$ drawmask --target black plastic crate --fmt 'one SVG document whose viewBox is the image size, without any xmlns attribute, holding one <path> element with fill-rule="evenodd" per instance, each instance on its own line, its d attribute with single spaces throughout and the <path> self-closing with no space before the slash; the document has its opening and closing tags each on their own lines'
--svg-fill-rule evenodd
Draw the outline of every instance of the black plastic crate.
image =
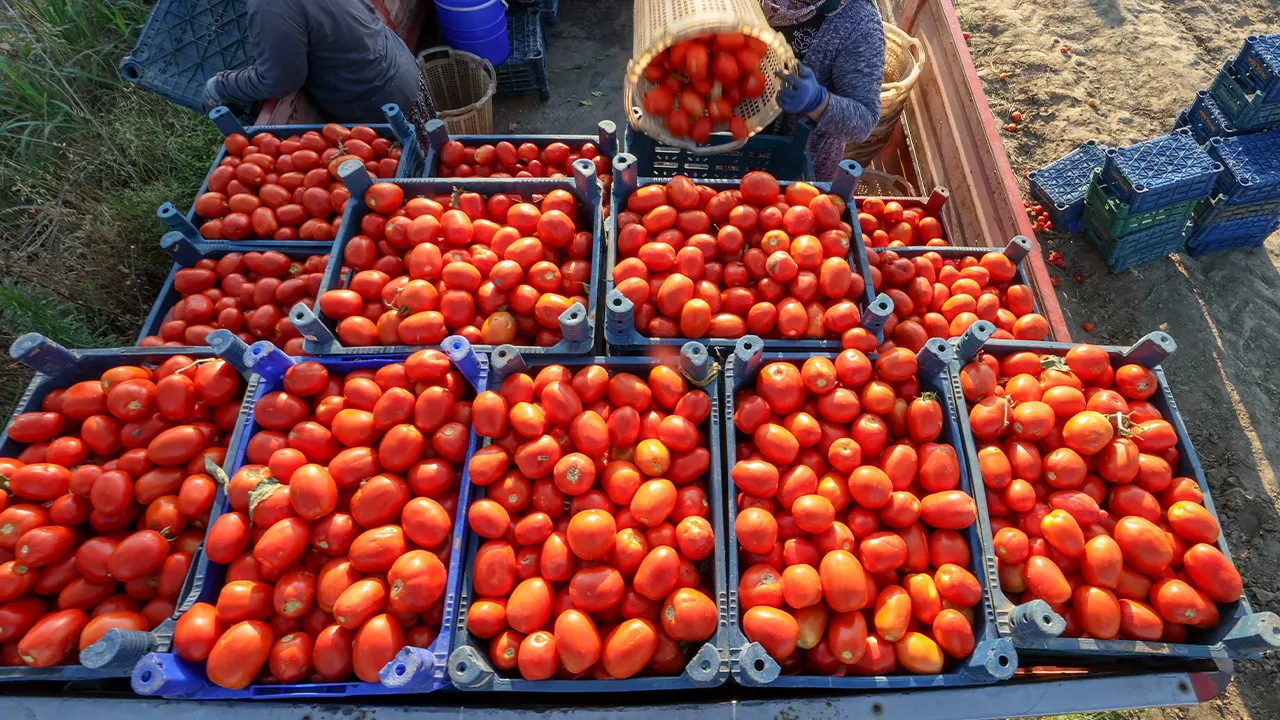
<svg viewBox="0 0 1280 720">
<path fill-rule="evenodd" d="M 1184 129 L 1125 148 L 1107 148 L 1102 176 L 1119 200 L 1129 205 L 1130 212 L 1139 212 L 1194 198 L 1199 199 L 1207 197 L 1222 166 L 1204 151 L 1189 129 Z"/>
<path fill-rule="evenodd" d="M 1225 196 L 1229 204 L 1240 204 L 1258 202 L 1280 198 L 1280 129 L 1255 134 L 1231 138 L 1217 138 L 1210 140 L 1206 148 L 1211 157 L 1225 167 L 1218 177 L 1214 187 L 1214 192 Z"/>
<path fill-rule="evenodd" d="M 1093 173 L 1103 167 L 1106 147 L 1090 139 L 1049 165 L 1028 174 L 1031 195 L 1050 216 L 1055 226 L 1071 228 L 1078 225 L 1083 211 L 1087 190 Z"/>
<path fill-rule="evenodd" d="M 524 8 L 516 7 L 507 13 L 508 32 L 512 49 L 507 59 L 495 68 L 498 82 L 497 94 L 538 93 L 542 102 L 550 100 L 547 46 L 538 7 Z"/>
<path fill-rule="evenodd" d="M 813 127 L 808 120 L 797 123 L 792 137 L 758 134 L 748 139 L 741 148 L 723 153 L 703 155 L 685 149 L 661 144 L 652 138 L 628 126 L 625 136 L 625 151 L 636 157 L 637 174 L 644 177 L 663 178 L 684 175 L 694 180 L 717 179 L 738 179 L 750 171 L 766 171 L 781 181 L 812 181 L 816 178 L 811 154 L 806 146 Z M 711 146 L 731 142 L 732 138 L 728 133 L 712 133 Z"/>
<path fill-rule="evenodd" d="M 252 64 L 254 57 L 249 41 L 247 0 L 159 0 L 152 9 L 130 54 L 121 59 L 118 70 L 125 80 L 156 93 L 167 100 L 201 112 L 203 93 L 207 80 L 221 71 L 243 68 Z"/>
<path fill-rule="evenodd" d="M 559 0 L 511 0 L 510 5 L 517 10 L 532 8 L 538 11 L 543 36 L 549 46 L 552 33 L 558 25 Z"/>
</svg>

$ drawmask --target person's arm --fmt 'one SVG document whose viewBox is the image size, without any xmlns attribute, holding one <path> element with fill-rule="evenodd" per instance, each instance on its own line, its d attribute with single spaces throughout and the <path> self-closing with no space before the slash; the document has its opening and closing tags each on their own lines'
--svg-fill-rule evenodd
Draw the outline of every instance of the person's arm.
<svg viewBox="0 0 1280 720">
<path fill-rule="evenodd" d="M 835 64 L 829 88 L 830 94 L 824 105 L 808 115 L 817 123 L 815 132 L 844 139 L 848 142 L 862 142 L 880 121 L 880 93 L 883 77 L 885 51 L 883 30 L 879 14 L 870 3 L 853 1 L 858 5 L 846 16 L 835 15 L 827 21 L 839 21 L 842 25 L 840 36 L 846 39 L 839 52 L 839 61 Z"/>
<path fill-rule="evenodd" d="M 283 96 L 302 87 L 307 77 L 308 37 L 304 19 L 300 13 L 289 11 L 295 8 L 291 2 L 277 3 L 266 9 L 262 0 L 249 3 L 248 12 L 249 27 L 253 29 L 251 40 L 256 62 L 247 68 L 220 73 L 216 85 L 217 92 L 227 101 L 250 103 Z"/>
</svg>

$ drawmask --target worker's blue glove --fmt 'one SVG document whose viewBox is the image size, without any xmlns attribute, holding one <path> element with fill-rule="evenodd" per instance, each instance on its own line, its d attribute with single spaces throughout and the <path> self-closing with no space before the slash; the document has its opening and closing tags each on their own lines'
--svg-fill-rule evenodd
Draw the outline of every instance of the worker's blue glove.
<svg viewBox="0 0 1280 720">
<path fill-rule="evenodd" d="M 820 108 L 829 95 L 828 90 L 819 84 L 812 70 L 802 64 L 797 75 L 779 71 L 775 73 L 782 83 L 777 95 L 777 103 L 782 110 L 792 115 L 806 115 Z"/>
<path fill-rule="evenodd" d="M 211 111 L 218 106 L 226 104 L 217 90 L 217 75 L 208 79 L 203 90 L 201 103 L 203 111 L 207 113 Z"/>
</svg>

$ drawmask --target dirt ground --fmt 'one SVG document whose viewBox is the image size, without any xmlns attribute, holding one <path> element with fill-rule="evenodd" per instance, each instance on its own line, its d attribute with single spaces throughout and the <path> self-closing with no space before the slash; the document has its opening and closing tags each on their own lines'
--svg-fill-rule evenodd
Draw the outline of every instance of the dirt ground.
<svg viewBox="0 0 1280 720">
<path fill-rule="evenodd" d="M 1275 379 L 1280 371 L 1280 325 L 1273 320 L 1280 305 L 1280 233 L 1271 237 L 1265 247 L 1194 258 L 1179 254 L 1112 276 L 1084 236 L 1050 232 L 1038 237 L 1045 251 L 1061 251 L 1069 267 L 1057 292 L 1074 339 L 1124 345 L 1157 328 L 1173 335 L 1180 349 L 1164 366 L 1208 479 L 1235 558 L 1245 578 L 1247 595 L 1257 610 L 1280 611 L 1280 498 L 1276 470 L 1280 461 L 1280 394 Z M 1114 145 L 1129 144 L 1171 131 L 1177 113 L 1193 101 L 1197 90 L 1207 89 L 1219 67 L 1236 53 L 1245 35 L 1280 29 L 1280 0 L 1002 0 L 957 0 L 957 10 L 992 109 L 1003 124 L 1015 109 L 1025 116 L 1018 133 L 1005 135 L 1005 144 L 1017 176 L 1048 164 L 1088 138 Z M 1280 658 L 1238 662 L 1236 679 L 1222 698 L 1195 708 L 1148 711 L 1150 718 L 1280 718 Z M 1079 329 L 1086 320 L 1097 326 L 1091 334 Z M 1085 276 L 1083 285 L 1070 279 L 1076 272 Z"/>
</svg>

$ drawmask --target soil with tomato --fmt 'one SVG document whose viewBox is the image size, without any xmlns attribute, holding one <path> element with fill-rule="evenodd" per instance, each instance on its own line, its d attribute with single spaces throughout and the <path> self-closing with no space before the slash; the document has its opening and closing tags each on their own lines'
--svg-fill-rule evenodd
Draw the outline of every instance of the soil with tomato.
<svg viewBox="0 0 1280 720">
<path fill-rule="evenodd" d="M 984 483 L 1001 588 L 1014 604 L 1039 598 L 1066 619 L 1065 637 L 1196 643 L 1221 621 L 1221 607 L 1240 598 L 1244 582 L 1232 562 L 1215 547 L 1221 533 L 1216 517 L 1207 509 L 1197 480 L 1177 474 L 1182 451 L 1173 426 L 1149 400 L 1162 391 L 1154 373 L 1139 365 L 1113 361 L 1100 346 L 1076 345 L 1062 356 L 1020 352 L 998 358 L 984 353 L 963 368 L 960 377 Z"/>
<path fill-rule="evenodd" d="M 208 190 L 195 199 L 195 214 L 204 220 L 199 229 L 204 238 L 214 240 L 272 239 L 279 240 L 333 240 L 350 192 L 338 178 L 338 166 L 349 160 L 360 160 L 374 178 L 395 178 L 403 149 L 390 139 L 379 137 L 377 132 L 368 126 L 347 127 L 330 122 L 320 131 L 309 131 L 282 139 L 269 132 L 260 132 L 250 138 L 238 133 L 229 135 L 224 142 L 226 156 L 207 178 Z"/>
<path fill-rule="evenodd" d="M 619 214 L 616 237 L 617 261 L 611 273 L 616 290 L 633 302 L 635 329 L 646 337 L 737 338 L 751 333 L 767 338 L 844 339 L 846 346 L 876 347 L 875 336 L 860 326 L 865 300 L 866 279 L 851 265 L 850 246 L 851 228 L 843 199 L 803 182 L 790 183 L 784 188 L 767 172 L 749 172 L 735 189 L 717 191 L 681 175 L 661 184 L 646 185 L 633 192 Z"/>
<path fill-rule="evenodd" d="M 278 251 L 261 252 L 230 252 L 217 259 L 203 258 L 192 267 L 178 270 L 173 279 L 174 288 L 182 297 L 165 313 L 158 335 L 145 336 L 139 346 L 173 345 L 178 346 L 206 346 L 208 333 L 218 329 L 230 330 L 247 343 L 268 339 L 291 356 L 303 355 L 303 339 L 288 317 L 293 306 L 300 301 L 313 308 L 328 261 L 328 255 L 313 255 L 298 263 Z"/>
<path fill-rule="evenodd" d="M 801 363 L 778 361 L 763 366 L 753 385 L 735 396 L 736 462 L 729 471 L 736 494 L 734 521 L 739 562 L 739 624 L 749 640 L 760 643 L 786 674 L 833 675 L 940 674 L 973 653 L 975 641 L 974 627 L 983 597 L 982 568 L 972 566 L 969 529 L 977 520 L 976 501 L 960 487 L 960 459 L 955 448 L 941 440 L 945 410 L 937 397 L 919 391 L 916 356 L 901 346 L 879 354 L 874 362 L 858 349 L 847 349 L 833 359 L 817 355 Z"/>
<path fill-rule="evenodd" d="M 205 468 L 225 460 L 226 444 L 238 419 L 244 382 L 224 361 L 173 356 L 156 366 L 118 366 L 95 378 L 50 391 L 35 409 L 16 415 L 7 431 L 10 440 L 26 446 L 16 457 L 0 457 L 0 665 L 42 667 L 79 664 L 79 652 L 97 642 L 110 629 L 149 631 L 171 616 L 203 535 L 218 486 Z"/>
<path fill-rule="evenodd" d="M 236 690 L 253 683 L 379 682 L 379 672 L 404 646 L 429 647 L 441 629 L 460 478 L 468 444 L 471 389 L 440 351 L 424 350 L 374 370 L 356 370 L 341 376 L 310 360 L 290 367 L 280 389 L 259 398 L 254 409 L 255 432 L 247 443 L 246 464 L 237 469 L 226 484 L 229 504 L 211 525 L 204 547 L 209 560 L 226 566 L 225 583 L 212 602 L 198 602 L 177 619 L 173 651 L 184 660 L 204 663 L 210 682 Z"/>
<path fill-rule="evenodd" d="M 342 262 L 354 271 L 346 287 L 325 291 L 317 301 L 324 317 L 335 322 L 338 339 L 347 347 L 387 345 L 433 345 L 456 333 L 474 344 L 554 345 L 562 339 L 559 317 L 576 303 L 589 310 L 593 243 L 591 208 L 581 207 L 570 190 L 557 188 L 541 196 L 463 192 L 437 197 L 406 197 L 402 188 L 394 183 L 374 183 L 363 198 L 371 211 L 361 219 L 361 233 L 352 237 L 345 246 Z"/>
<path fill-rule="evenodd" d="M 502 675 L 527 679 L 624 679 L 642 675 L 679 676 L 692 654 L 720 627 L 712 558 L 716 540 L 706 486 L 711 459 L 706 432 L 712 402 L 705 391 L 693 387 L 672 367 L 657 365 L 644 377 L 595 365 L 575 370 L 551 364 L 534 375 L 519 373 L 504 379 L 499 390 L 480 393 L 472 407 L 476 433 L 490 442 L 470 460 L 470 479 L 485 496 L 473 501 L 468 511 L 469 528 L 481 539 L 470 570 L 474 596 L 466 615 L 467 628 L 486 650 L 493 667 Z"/>
</svg>

